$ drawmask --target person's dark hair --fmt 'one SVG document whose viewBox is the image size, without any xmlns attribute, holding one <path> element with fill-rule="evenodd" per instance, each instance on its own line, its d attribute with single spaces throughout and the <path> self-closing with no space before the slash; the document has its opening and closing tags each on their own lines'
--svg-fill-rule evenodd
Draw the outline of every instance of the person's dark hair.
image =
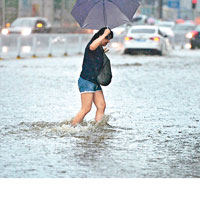
<svg viewBox="0 0 200 200">
<path fill-rule="evenodd" d="M 91 41 L 92 42 L 98 38 L 99 38 L 99 36 L 103 35 L 105 30 L 108 28 L 106 27 L 101 28 L 92 38 Z M 110 40 L 111 39 L 115 36 L 114 35 L 112 31 L 111 31 L 109 35 L 105 37 L 107 38 L 106 39 Z"/>
</svg>

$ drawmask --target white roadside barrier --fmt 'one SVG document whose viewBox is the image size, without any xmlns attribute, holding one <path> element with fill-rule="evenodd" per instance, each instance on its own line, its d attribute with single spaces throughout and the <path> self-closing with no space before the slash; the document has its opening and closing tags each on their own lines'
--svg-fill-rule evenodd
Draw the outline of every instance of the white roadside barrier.
<svg viewBox="0 0 200 200">
<path fill-rule="evenodd" d="M 34 57 L 32 58 L 39 57 L 44 57 L 49 56 L 47 57 L 58 56 L 64 56 L 84 53 L 85 47 L 91 38 L 93 34 L 33 34 L 29 36 L 23 36 L 17 35 L 12 34 L 12 35 L 3 36 L 2 34 L 0 37 L 0 59 L 14 58 L 21 59 L 19 58 Z M 115 37 L 109 45 L 110 51 L 121 51 L 123 47 L 122 43 L 123 43 L 124 36 L 119 37 Z"/>
<path fill-rule="evenodd" d="M 35 57 L 48 56 L 50 57 L 54 55 L 56 56 L 60 56 L 70 54 L 74 54 L 81 53 L 83 52 L 83 48 L 87 43 L 92 35 L 86 34 L 35 34 L 28 36 L 22 36 L 16 35 L 12 34 L 14 35 L 2 36 L 0 38 L 0 57 L 3 58 L 13 58 L 32 57 L 30 56 Z"/>
<path fill-rule="evenodd" d="M 83 54 L 85 47 L 89 41 L 92 37 L 92 34 L 33 34 L 29 36 L 23 36 L 15 34 L 4 36 L 0 34 L 0 60 L 4 59 L 17 58 L 17 59 L 24 58 L 28 58 L 33 57 L 31 58 L 42 57 L 63 56 L 79 54 Z M 108 47 L 111 52 L 118 52 L 122 53 L 124 49 L 123 44 L 125 35 L 121 35 L 117 36 L 115 35 L 114 39 L 112 39 Z M 176 36 L 170 43 L 177 46 L 183 46 L 187 43 L 185 37 Z"/>
</svg>

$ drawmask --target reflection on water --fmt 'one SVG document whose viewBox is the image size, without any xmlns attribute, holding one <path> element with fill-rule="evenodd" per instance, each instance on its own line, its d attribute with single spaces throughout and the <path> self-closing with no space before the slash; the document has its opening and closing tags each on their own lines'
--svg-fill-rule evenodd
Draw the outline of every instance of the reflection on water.
<svg viewBox="0 0 200 200">
<path fill-rule="evenodd" d="M 15 144 L 13 144 L 11 140 L 12 147 L 8 150 L 7 154 L 12 157 L 10 159 L 18 157 L 23 160 L 30 159 L 33 153 L 38 155 L 39 157 L 32 161 L 34 164 L 27 166 L 30 169 L 18 168 L 15 164 L 15 171 L 13 168 L 15 174 L 14 177 L 19 177 L 23 176 L 28 177 L 33 175 L 42 166 L 38 166 L 38 164 L 46 163 L 45 159 L 43 163 L 37 163 L 38 161 L 41 162 L 40 155 L 41 157 L 41 150 L 45 152 L 45 154 L 53 154 L 49 157 L 60 156 L 67 159 L 71 158 L 75 163 L 83 167 L 87 167 L 90 162 L 90 166 L 91 165 L 99 160 L 103 158 L 107 151 L 108 140 L 112 140 L 113 134 L 117 134 L 120 130 L 120 127 L 114 127 L 108 124 L 109 116 L 105 115 L 101 122 L 88 121 L 84 121 L 79 125 L 75 127 L 71 126 L 70 121 L 65 121 L 60 123 L 56 122 L 22 122 L 15 126 L 8 126 L 2 127 L 0 131 L 1 139 L 14 140 Z M 55 173 L 60 173 L 54 176 L 65 177 L 67 172 L 67 177 L 74 177 L 78 176 L 70 173 L 68 175 L 68 166 L 63 166 L 64 169 Z M 83 174 L 79 174 L 80 177 L 87 177 L 89 173 L 85 171 Z M 2 145 L 2 151 L 7 150 L 7 144 Z M 56 166 L 51 164 L 46 166 L 48 168 L 56 168 Z M 41 177 L 45 176 L 45 173 L 36 175 L 37 177 Z M 12 166 L 7 165 L 3 165 L 8 168 Z M 18 152 L 12 152 L 16 148 Z M 19 152 L 23 154 L 23 156 L 18 154 Z M 3 175 L 3 177 L 7 177 L 7 175 Z M 31 153 L 27 154 L 27 151 Z M 58 161 L 59 164 L 62 161 Z M 78 168 L 75 167 L 76 171 Z M 23 146 L 19 145 L 21 143 Z M 17 146 L 14 145 L 17 143 Z"/>
<path fill-rule="evenodd" d="M 0 167 L 0 177 L 113 177 L 122 177 L 126 178 L 137 177 L 200 177 L 199 163 L 200 157 L 200 116 L 199 100 L 200 92 L 200 69 L 195 54 L 199 52 L 194 51 L 186 55 L 178 52 L 171 57 L 141 56 L 134 57 L 130 56 L 124 56 L 110 55 L 113 62 L 113 80 L 110 86 L 103 88 L 107 104 L 106 115 L 100 123 L 95 123 L 93 119 L 95 115 L 95 109 L 88 115 L 83 123 L 75 127 L 70 126 L 70 121 L 80 108 L 80 98 L 77 86 L 77 81 L 83 56 L 60 58 L 28 60 L 14 61 L 2 61 L 0 68 Z"/>
</svg>

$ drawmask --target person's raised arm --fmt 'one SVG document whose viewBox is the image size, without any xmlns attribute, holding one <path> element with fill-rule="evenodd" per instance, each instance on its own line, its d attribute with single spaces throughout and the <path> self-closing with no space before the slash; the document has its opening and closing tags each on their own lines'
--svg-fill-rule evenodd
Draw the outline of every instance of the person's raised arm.
<svg viewBox="0 0 200 200">
<path fill-rule="evenodd" d="M 108 27 L 107 30 L 106 28 L 103 35 L 102 35 L 91 43 L 89 49 L 92 51 L 96 50 L 98 47 L 98 45 L 99 47 L 101 43 L 106 37 L 107 36 L 111 33 L 111 31 Z"/>
</svg>

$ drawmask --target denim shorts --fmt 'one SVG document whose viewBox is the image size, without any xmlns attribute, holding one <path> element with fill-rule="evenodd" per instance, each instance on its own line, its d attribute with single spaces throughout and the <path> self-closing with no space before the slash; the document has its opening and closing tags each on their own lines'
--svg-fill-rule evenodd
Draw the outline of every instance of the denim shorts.
<svg viewBox="0 0 200 200">
<path fill-rule="evenodd" d="M 95 93 L 96 91 L 100 91 L 102 90 L 101 86 L 89 81 L 84 79 L 80 77 L 78 81 L 78 85 L 80 93 Z"/>
</svg>

